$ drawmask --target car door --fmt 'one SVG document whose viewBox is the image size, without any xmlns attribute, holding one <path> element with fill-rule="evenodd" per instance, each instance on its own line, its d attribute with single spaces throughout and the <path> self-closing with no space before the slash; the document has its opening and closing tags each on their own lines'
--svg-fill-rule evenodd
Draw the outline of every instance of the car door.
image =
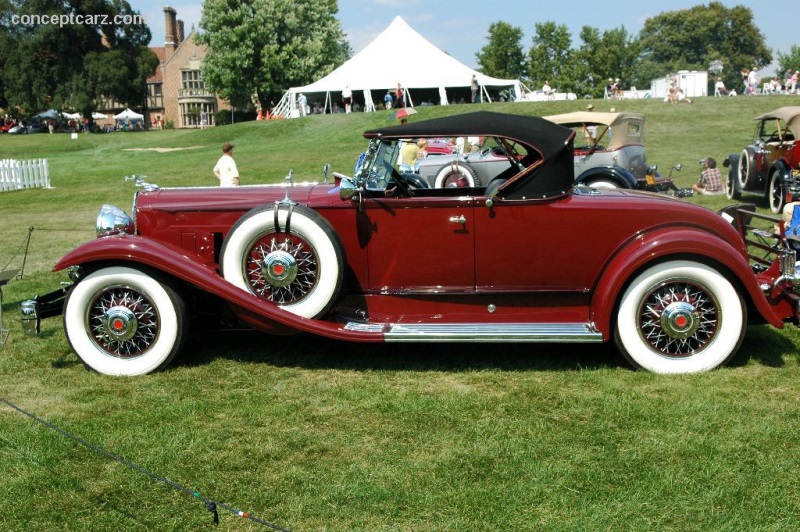
<svg viewBox="0 0 800 532">
<path fill-rule="evenodd" d="M 368 249 L 370 290 L 391 293 L 414 293 L 473 292 L 475 283 L 474 245 L 475 227 L 474 214 L 476 200 L 472 197 L 413 197 L 409 198 L 365 198 L 361 206 L 359 229 L 361 241 Z"/>
</svg>

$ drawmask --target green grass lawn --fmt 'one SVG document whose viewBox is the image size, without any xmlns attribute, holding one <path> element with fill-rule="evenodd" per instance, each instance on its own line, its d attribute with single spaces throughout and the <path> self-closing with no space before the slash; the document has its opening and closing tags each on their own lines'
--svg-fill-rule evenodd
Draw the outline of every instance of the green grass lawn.
<svg viewBox="0 0 800 532">
<path fill-rule="evenodd" d="M 612 346 L 538 345 L 368 345 L 343 343 L 307 336 L 273 337 L 253 332 L 194 333 L 184 357 L 163 373 L 128 379 L 105 377 L 87 371 L 70 350 L 59 318 L 44 321 L 40 338 L 24 337 L 18 319 L 19 302 L 55 288 L 65 276 L 49 271 L 58 258 L 94 235 L 94 218 L 103 202 L 129 209 L 134 187 L 124 176 L 139 173 L 161 186 L 216 185 L 212 170 L 223 142 L 232 142 L 244 184 L 278 182 L 293 168 L 297 181 L 321 180 L 323 164 L 347 174 L 366 144 L 362 131 L 391 124 L 383 112 L 247 123 L 204 130 L 79 135 L 0 136 L 0 159 L 48 158 L 53 188 L 0 193 L 0 267 L 20 268 L 22 255 L 15 255 L 30 227 L 34 227 L 24 277 L 4 287 L 4 324 L 11 332 L 0 352 L 0 397 L 157 475 L 274 524 L 295 530 L 796 530 L 800 512 L 800 334 L 793 328 L 750 327 L 738 355 L 727 367 L 706 374 L 675 377 L 631 371 Z M 215 526 L 202 501 L 93 451 L 0 403 L 0 521 L 2 530 L 212 530 Z M 800 105 L 799 97 L 697 98 L 692 105 L 668 105 L 660 101 L 592 101 L 597 111 L 615 109 L 645 113 L 648 159 L 663 170 L 680 161 L 685 169 L 675 176 L 679 186 L 689 186 L 700 175 L 699 159 L 740 152 L 751 139 L 757 115 L 783 105 Z M 583 109 L 588 101 L 420 107 L 416 120 L 481 109 L 541 116 Z M 219 509 L 223 530 L 261 530 L 259 524 Z M 715 210 L 727 204 L 724 196 L 687 198 Z M 764 198 L 745 196 L 766 213 Z"/>
</svg>

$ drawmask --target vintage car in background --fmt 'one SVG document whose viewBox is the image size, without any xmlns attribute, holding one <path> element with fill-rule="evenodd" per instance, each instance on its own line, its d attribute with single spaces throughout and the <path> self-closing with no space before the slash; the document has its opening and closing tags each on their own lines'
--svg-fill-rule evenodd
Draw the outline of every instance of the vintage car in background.
<svg viewBox="0 0 800 532">
<path fill-rule="evenodd" d="M 54 271 L 67 270 L 74 284 L 21 303 L 23 329 L 35 334 L 43 317 L 63 314 L 64 331 L 73 350 L 88 367 L 106 375 L 138 375 L 164 369 L 181 350 L 190 333 L 189 323 L 199 316 L 218 315 L 227 322 L 232 317 L 262 332 L 283 335 L 299 331 L 339 340 L 359 342 L 481 342 L 495 346 L 504 342 L 615 343 L 622 355 L 636 367 L 662 373 L 690 373 L 715 369 L 735 355 L 749 323 L 798 324 L 796 256 L 781 232 L 757 260 L 748 251 L 743 212 L 721 214 L 663 195 L 620 189 L 598 189 L 575 185 L 573 169 L 573 131 L 542 118 L 484 112 L 475 112 L 365 132 L 370 144 L 363 164 L 353 177 L 335 173 L 335 182 L 291 186 L 265 185 L 234 187 L 162 188 L 145 182 L 135 194 L 130 215 L 113 206 L 103 206 L 97 219 L 97 238 L 74 249 L 55 264 Z M 489 182 L 475 187 L 433 188 L 413 174 L 401 174 L 394 168 L 400 138 L 479 136 L 494 139 L 507 156 L 507 168 Z"/>
<path fill-rule="evenodd" d="M 660 174 L 657 167 L 648 164 L 644 144 L 644 132 L 645 120 L 644 115 L 635 113 L 579 111 L 565 114 L 546 116 L 544 118 L 575 130 L 574 165 L 574 175 L 576 182 L 595 187 L 610 188 L 631 188 L 661 192 L 673 191 L 677 190 L 671 179 Z M 672 167 L 680 171 L 680 164 Z"/>
<path fill-rule="evenodd" d="M 752 193 L 765 196 L 771 212 L 780 213 L 786 203 L 800 200 L 800 140 L 800 106 L 780 108 L 756 117 L 757 123 L 752 143 L 744 148 L 740 154 L 730 154 L 722 164 L 728 168 L 726 185 L 728 199 L 740 199 L 743 193 Z"/>
</svg>

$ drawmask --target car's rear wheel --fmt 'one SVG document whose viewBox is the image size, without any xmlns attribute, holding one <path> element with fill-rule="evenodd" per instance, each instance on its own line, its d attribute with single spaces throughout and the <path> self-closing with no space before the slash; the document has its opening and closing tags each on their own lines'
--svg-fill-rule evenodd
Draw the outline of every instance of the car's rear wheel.
<svg viewBox="0 0 800 532">
<path fill-rule="evenodd" d="M 592 181 L 585 183 L 586 186 L 598 189 L 613 189 L 620 188 L 618 183 L 610 180 L 602 179 L 597 179 Z"/>
<path fill-rule="evenodd" d="M 183 300 L 168 284 L 138 269 L 125 267 L 110 267 L 97 270 L 78 282 L 71 290 L 65 302 L 63 319 L 66 336 L 72 348 L 86 366 L 102 374 L 124 376 L 140 375 L 158 371 L 166 367 L 180 350 L 185 339 L 188 319 Z"/>
<path fill-rule="evenodd" d="M 275 304 L 294 314 L 307 318 L 319 317 L 327 312 L 335 301 L 341 287 L 344 269 L 343 247 L 330 224 L 317 213 L 308 208 L 270 205 L 253 209 L 234 224 L 225 240 L 221 251 L 220 268 L 223 277 L 235 285 Z"/>
<path fill-rule="evenodd" d="M 482 184 L 475 168 L 468 163 L 455 160 L 444 165 L 437 171 L 434 181 L 434 188 L 453 188 L 480 187 Z"/>
<path fill-rule="evenodd" d="M 785 203 L 785 196 L 782 184 L 782 179 L 780 173 L 777 169 L 773 169 L 770 175 L 770 177 L 766 195 L 769 206 L 772 213 L 777 214 L 782 213 L 782 210 Z"/>
<path fill-rule="evenodd" d="M 615 342 L 622 353 L 633 366 L 658 373 L 693 373 L 711 370 L 725 363 L 734 355 L 744 336 L 746 324 L 746 309 L 734 286 L 718 271 L 704 264 L 686 260 L 665 262 L 651 267 L 636 277 L 625 291 L 619 306 L 615 331 Z"/>
<path fill-rule="evenodd" d="M 755 149 L 751 146 L 744 149 L 739 159 L 739 171 L 738 173 L 740 190 L 758 190 L 758 180 L 757 161 Z"/>
</svg>

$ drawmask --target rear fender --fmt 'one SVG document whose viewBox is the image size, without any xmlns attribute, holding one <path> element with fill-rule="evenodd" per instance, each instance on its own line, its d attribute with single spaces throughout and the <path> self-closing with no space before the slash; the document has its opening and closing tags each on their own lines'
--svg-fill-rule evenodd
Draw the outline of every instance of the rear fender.
<svg viewBox="0 0 800 532">
<path fill-rule="evenodd" d="M 249 323 L 254 324 L 264 319 L 268 325 L 278 324 L 301 331 L 337 339 L 367 342 L 383 342 L 383 333 L 346 330 L 338 323 L 300 317 L 237 287 L 220 276 L 216 269 L 200 263 L 185 255 L 181 250 L 140 237 L 127 235 L 97 239 L 80 246 L 66 255 L 54 266 L 53 271 L 59 271 L 69 267 L 82 265 L 94 268 L 109 264 L 141 265 L 160 271 L 216 296 L 249 314 L 252 318 Z"/>
<path fill-rule="evenodd" d="M 592 319 L 607 341 L 613 336 L 612 325 L 619 300 L 631 279 L 647 266 L 678 256 L 687 257 L 717 267 L 739 289 L 746 291 L 758 311 L 767 323 L 781 329 L 784 321 L 776 312 L 760 289 L 756 278 L 748 262 L 736 248 L 727 242 L 721 242 L 718 237 L 702 230 L 687 228 L 679 229 L 665 228 L 642 235 L 617 253 L 604 270 L 594 292 L 591 307 Z M 686 242 L 691 242 L 691 247 L 687 247 Z"/>
</svg>

